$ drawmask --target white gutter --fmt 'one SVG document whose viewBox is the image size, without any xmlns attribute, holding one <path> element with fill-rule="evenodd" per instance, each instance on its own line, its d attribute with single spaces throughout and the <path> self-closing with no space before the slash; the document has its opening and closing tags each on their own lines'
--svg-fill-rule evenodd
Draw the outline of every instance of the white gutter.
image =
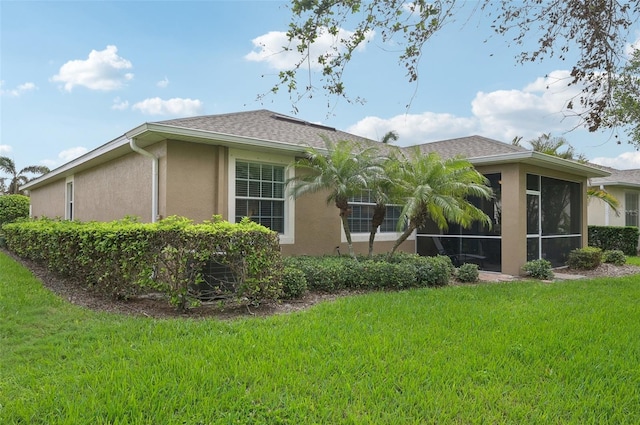
<svg viewBox="0 0 640 425">
<path fill-rule="evenodd" d="M 132 150 L 142 155 L 152 159 L 152 199 L 151 212 L 152 222 L 154 223 L 158 220 L 159 190 L 158 191 L 159 184 L 159 174 L 158 170 L 159 166 L 159 161 L 157 157 L 151 153 L 141 148 L 135 144 L 135 138 L 129 139 L 129 144 Z"/>
<path fill-rule="evenodd" d="M 523 162 L 535 165 L 543 164 L 548 167 L 553 166 L 560 167 L 566 170 L 571 170 L 574 174 L 589 177 L 607 177 L 612 173 L 591 166 L 534 151 L 523 151 L 521 152 L 516 152 L 485 156 L 468 158 L 473 165 L 490 165 L 498 163 L 513 162 Z"/>
</svg>

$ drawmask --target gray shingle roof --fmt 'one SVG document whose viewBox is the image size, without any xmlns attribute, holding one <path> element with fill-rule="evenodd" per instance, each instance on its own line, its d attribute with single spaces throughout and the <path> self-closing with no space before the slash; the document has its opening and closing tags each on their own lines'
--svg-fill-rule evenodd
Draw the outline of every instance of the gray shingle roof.
<svg viewBox="0 0 640 425">
<path fill-rule="evenodd" d="M 477 135 L 465 137 L 445 140 L 427 143 L 419 145 L 422 152 L 427 153 L 434 152 L 438 152 L 441 157 L 446 158 L 461 156 L 469 159 L 515 152 L 524 152 L 528 151 L 527 149 Z"/>
<path fill-rule="evenodd" d="M 349 140 L 357 142 L 371 143 L 371 140 L 338 130 L 334 128 L 309 122 L 263 109 L 251 111 L 217 115 L 202 116 L 169 120 L 156 122 L 153 124 L 160 124 L 191 129 L 207 131 L 276 142 L 294 144 L 305 144 L 320 148 L 326 147 L 322 137 L 326 137 L 331 141 Z"/>
<path fill-rule="evenodd" d="M 588 164 L 592 166 L 611 173 L 611 175 L 607 177 L 597 178 L 591 178 L 590 184 L 594 186 L 603 185 L 616 185 L 623 186 L 627 185 L 632 186 L 640 186 L 640 169 L 620 170 L 596 164 L 590 163 Z"/>
<path fill-rule="evenodd" d="M 71 175 L 79 170 L 86 169 L 129 152 L 129 139 L 144 131 L 147 124 L 152 124 L 159 128 L 148 130 L 152 133 L 157 132 L 156 136 L 170 137 L 172 136 L 187 137 L 178 130 L 190 130 L 212 133 L 193 136 L 215 141 L 217 136 L 223 139 L 222 135 L 243 138 L 250 144 L 262 141 L 267 142 L 275 147 L 279 144 L 285 149 L 285 145 L 310 145 L 321 149 L 325 147 L 323 136 L 334 142 L 348 140 L 360 143 L 373 143 L 381 145 L 379 142 L 332 128 L 262 109 L 244 112 L 174 119 L 144 124 L 117 138 L 87 153 L 28 183 L 23 187 L 28 189 L 38 187 L 61 175 Z M 527 149 L 480 136 L 471 136 L 421 144 L 419 147 L 424 153 L 436 151 L 444 158 L 463 156 L 470 160 L 512 153 L 529 152 Z M 616 170 L 599 167 L 622 177 L 627 181 L 631 180 L 640 186 L 640 170 Z M 613 177 L 603 179 L 593 179 L 611 181 Z M 159 140 L 152 137 L 150 143 Z M 166 132 L 161 126 L 166 126 Z"/>
<path fill-rule="evenodd" d="M 153 123 L 191 129 L 201 130 L 291 144 L 306 144 L 319 148 L 325 147 L 322 137 L 327 137 L 330 141 L 349 140 L 366 143 L 378 142 L 329 127 L 309 122 L 263 109 L 243 112 L 173 119 Z M 474 158 L 514 152 L 528 151 L 525 148 L 508 144 L 481 136 L 476 135 L 472 136 L 420 144 L 420 149 L 424 152 L 436 151 L 443 157 L 463 156 L 469 158 Z"/>
</svg>

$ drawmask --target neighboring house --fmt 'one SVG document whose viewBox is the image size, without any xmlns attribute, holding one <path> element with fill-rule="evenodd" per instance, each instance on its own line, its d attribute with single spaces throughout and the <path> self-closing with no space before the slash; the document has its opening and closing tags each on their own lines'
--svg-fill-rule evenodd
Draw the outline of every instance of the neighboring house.
<svg viewBox="0 0 640 425">
<path fill-rule="evenodd" d="M 345 132 L 264 110 L 179 119 L 144 124 L 82 156 L 23 186 L 31 192 L 32 216 L 63 217 L 69 219 L 108 221 L 131 215 L 149 221 L 172 215 L 185 216 L 197 221 L 209 219 L 216 213 L 233 222 L 246 216 L 279 232 L 282 251 L 286 254 L 332 254 L 341 246 L 346 253 L 344 237 L 336 206 L 326 204 L 324 194 L 308 195 L 295 200 L 287 195 L 284 183 L 294 172 L 287 165 L 304 153 L 305 144 L 324 148 L 323 136 L 333 141 L 344 140 L 377 143 Z M 555 265 L 562 264 L 570 249 L 587 245 L 586 179 L 607 176 L 608 172 L 586 165 L 546 155 L 478 136 L 421 144 L 423 152 L 436 150 L 444 157 L 459 155 L 467 157 L 490 181 L 497 199 L 480 205 L 493 221 L 493 228 L 460 229 L 453 225 L 444 233 L 432 227 L 423 229 L 402 245 L 401 250 L 423 254 L 443 253 L 461 262 L 476 262 L 486 269 L 517 275 L 525 261 L 536 258 L 547 258 Z M 353 214 L 354 246 L 357 252 L 366 253 L 368 237 L 367 216 Z M 397 236 L 394 216 L 376 237 L 376 252 L 388 252 Z M 365 197 L 356 200 L 359 211 L 366 211 L 371 202 Z"/>
<path fill-rule="evenodd" d="M 590 179 L 589 186 L 605 190 L 618 199 L 620 206 L 617 213 L 606 203 L 598 199 L 591 199 L 588 206 L 589 222 L 590 225 L 608 226 L 633 226 L 640 227 L 639 213 L 640 211 L 640 169 L 624 170 L 619 170 L 612 168 L 598 165 L 597 167 L 609 173 L 609 176 Z"/>
</svg>

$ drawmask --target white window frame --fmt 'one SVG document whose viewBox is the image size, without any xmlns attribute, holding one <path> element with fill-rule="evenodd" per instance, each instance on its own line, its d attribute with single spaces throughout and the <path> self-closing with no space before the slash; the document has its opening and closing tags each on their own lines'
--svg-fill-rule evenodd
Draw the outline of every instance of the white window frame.
<svg viewBox="0 0 640 425">
<path fill-rule="evenodd" d="M 229 177 L 228 204 L 229 208 L 228 215 L 230 221 L 235 221 L 236 187 L 236 161 L 245 161 L 249 162 L 273 165 L 284 166 L 285 174 L 285 181 L 293 177 L 294 170 L 288 166 L 293 160 L 293 157 L 262 152 L 254 152 L 236 149 L 229 149 Z M 279 238 L 280 244 L 291 244 L 295 243 L 295 202 L 290 195 L 289 189 L 285 185 L 284 200 L 284 233 L 279 234 Z"/>
<path fill-rule="evenodd" d="M 640 192 L 632 191 L 626 191 L 625 194 L 625 204 L 624 208 L 625 216 L 625 226 L 634 226 L 638 227 L 640 224 Z M 636 224 L 627 224 L 627 215 L 631 213 L 635 218 Z M 633 208 L 629 208 L 628 201 L 630 197 L 635 197 L 635 205 L 631 206 Z"/>
<path fill-rule="evenodd" d="M 396 241 L 402 234 L 402 232 L 381 232 L 379 227 L 376 232 L 375 241 L 385 242 Z M 351 232 L 352 242 L 368 242 L 369 240 L 370 232 Z M 358 205 L 376 205 L 372 202 L 353 201 L 349 200 L 349 206 Z M 340 219 L 339 224 L 341 231 L 341 242 L 346 244 L 346 235 L 341 221 Z M 417 232 L 415 230 L 406 240 L 415 240 Z M 395 204 L 391 204 L 388 206 L 400 206 Z"/>
<path fill-rule="evenodd" d="M 74 177 L 73 175 L 66 178 L 65 183 L 65 220 L 73 220 L 75 216 L 75 190 Z"/>
</svg>

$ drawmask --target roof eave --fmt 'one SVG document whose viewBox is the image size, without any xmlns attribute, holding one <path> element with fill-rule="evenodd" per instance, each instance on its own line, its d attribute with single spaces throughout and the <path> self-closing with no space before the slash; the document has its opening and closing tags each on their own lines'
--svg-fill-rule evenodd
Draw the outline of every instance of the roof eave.
<svg viewBox="0 0 640 425">
<path fill-rule="evenodd" d="M 165 139 L 172 139 L 185 140 L 200 143 L 209 143 L 214 142 L 218 145 L 251 148 L 252 150 L 283 151 L 301 154 L 305 152 L 306 146 L 302 144 L 295 144 L 240 136 L 210 131 L 193 129 L 155 123 L 144 123 L 121 136 L 55 169 L 50 172 L 31 181 L 20 187 L 24 190 L 35 189 L 50 180 L 71 175 L 75 172 L 85 169 L 90 164 L 97 162 L 105 162 L 113 156 L 103 156 L 120 148 L 126 149 L 130 153 L 129 140 L 135 138 L 141 147 L 145 147 Z"/>
<path fill-rule="evenodd" d="M 248 147 L 255 149 L 286 151 L 297 153 L 304 153 L 306 146 L 303 144 L 296 144 L 270 140 L 249 137 L 211 131 L 181 127 L 155 123 L 146 123 L 127 132 L 125 136 L 129 138 L 134 138 L 139 141 L 139 145 L 143 146 L 148 145 L 160 140 L 174 138 L 200 143 L 214 142 L 218 145 L 230 147 Z M 162 136 L 154 139 L 153 135 Z"/>
<path fill-rule="evenodd" d="M 610 176 L 609 172 L 587 165 L 577 162 L 533 151 L 506 153 L 473 158 L 468 159 L 474 166 L 483 165 L 491 165 L 518 162 L 560 170 L 585 177 L 589 178 Z"/>
<path fill-rule="evenodd" d="M 592 186 L 617 186 L 631 188 L 640 188 L 640 183 L 636 183 L 621 181 L 594 181 L 596 182 L 592 182 Z"/>
<path fill-rule="evenodd" d="M 20 190 L 28 190 L 36 188 L 48 181 L 56 178 L 68 176 L 79 170 L 87 168 L 92 164 L 96 162 L 101 163 L 111 158 L 113 156 L 104 156 L 126 146 L 130 150 L 128 147 L 129 140 L 123 135 L 93 150 L 88 152 L 83 155 L 64 164 L 48 173 L 36 178 L 21 186 Z"/>
</svg>

